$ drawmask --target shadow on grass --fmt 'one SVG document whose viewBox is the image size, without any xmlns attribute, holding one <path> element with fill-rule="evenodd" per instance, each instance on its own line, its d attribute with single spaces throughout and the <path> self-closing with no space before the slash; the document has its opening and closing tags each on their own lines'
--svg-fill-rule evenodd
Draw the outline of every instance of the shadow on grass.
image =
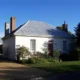
<svg viewBox="0 0 80 80">
<path fill-rule="evenodd" d="M 51 72 L 55 75 L 57 74 L 64 73 L 69 72 L 67 73 L 72 72 L 80 72 L 80 65 L 59 65 L 49 66 L 51 65 L 42 66 L 36 65 L 38 66 L 33 66 L 33 67 L 44 70 Z"/>
<path fill-rule="evenodd" d="M 52 72 L 52 73 L 48 79 L 49 80 L 80 80 L 80 65 L 65 65 L 55 66 L 57 65 L 53 66 L 50 67 L 50 65 L 48 66 L 43 67 L 41 66 L 42 67 L 37 66 L 36 68 L 45 70 L 51 72 Z"/>
</svg>

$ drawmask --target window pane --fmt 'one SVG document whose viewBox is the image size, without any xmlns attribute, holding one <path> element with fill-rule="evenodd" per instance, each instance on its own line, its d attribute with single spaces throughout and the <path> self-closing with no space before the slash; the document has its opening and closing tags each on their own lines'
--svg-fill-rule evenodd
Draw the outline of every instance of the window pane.
<svg viewBox="0 0 80 80">
<path fill-rule="evenodd" d="M 63 41 L 63 50 L 66 50 L 67 48 L 67 42 L 65 41 Z"/>
<path fill-rule="evenodd" d="M 35 43 L 36 45 L 35 40 L 31 40 L 30 43 L 30 47 L 33 52 L 35 52 L 35 48 L 36 46 L 35 47 Z"/>
</svg>

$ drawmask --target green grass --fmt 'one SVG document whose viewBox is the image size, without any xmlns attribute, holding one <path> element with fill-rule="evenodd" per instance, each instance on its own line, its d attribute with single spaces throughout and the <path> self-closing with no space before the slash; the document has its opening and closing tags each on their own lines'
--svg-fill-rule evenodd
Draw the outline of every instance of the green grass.
<svg viewBox="0 0 80 80">
<path fill-rule="evenodd" d="M 78 71 L 80 71 L 80 61 L 67 61 L 69 62 L 65 61 L 67 62 L 58 62 L 56 63 L 52 62 L 45 64 L 30 64 L 29 66 L 36 68 L 42 69 L 53 73 L 55 74 L 67 72 Z"/>
</svg>

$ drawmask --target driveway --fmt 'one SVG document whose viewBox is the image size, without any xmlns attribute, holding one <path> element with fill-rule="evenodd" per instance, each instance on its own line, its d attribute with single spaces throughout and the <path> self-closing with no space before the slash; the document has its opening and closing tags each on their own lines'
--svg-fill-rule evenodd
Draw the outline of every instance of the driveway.
<svg viewBox="0 0 80 80">
<path fill-rule="evenodd" d="M 52 73 L 50 73 L 40 69 L 37 69 L 29 67 L 24 66 L 24 65 L 12 62 L 7 62 L 3 61 L 5 62 L 0 62 L 0 80 L 45 80 L 42 78 L 46 77 Z"/>
</svg>

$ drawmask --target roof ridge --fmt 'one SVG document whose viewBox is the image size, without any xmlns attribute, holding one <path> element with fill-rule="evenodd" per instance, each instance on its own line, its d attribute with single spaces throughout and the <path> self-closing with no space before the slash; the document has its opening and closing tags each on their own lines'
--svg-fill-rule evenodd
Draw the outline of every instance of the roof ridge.
<svg viewBox="0 0 80 80">
<path fill-rule="evenodd" d="M 35 22 L 44 23 L 48 25 L 51 25 L 49 26 L 55 29 L 56 29 L 56 26 L 53 26 L 53 25 L 46 22 L 35 20 L 28 20 L 29 22 L 34 21 Z"/>
<path fill-rule="evenodd" d="M 45 22 L 37 21 L 33 20 L 29 20 L 24 24 L 19 28 L 19 29 L 14 32 L 14 35 L 18 35 L 27 36 L 41 36 L 45 35 L 49 37 L 49 36 L 53 36 L 51 37 L 56 36 L 60 37 L 58 36 L 63 37 L 69 37 L 71 36 L 58 29 L 52 25 Z"/>
</svg>

